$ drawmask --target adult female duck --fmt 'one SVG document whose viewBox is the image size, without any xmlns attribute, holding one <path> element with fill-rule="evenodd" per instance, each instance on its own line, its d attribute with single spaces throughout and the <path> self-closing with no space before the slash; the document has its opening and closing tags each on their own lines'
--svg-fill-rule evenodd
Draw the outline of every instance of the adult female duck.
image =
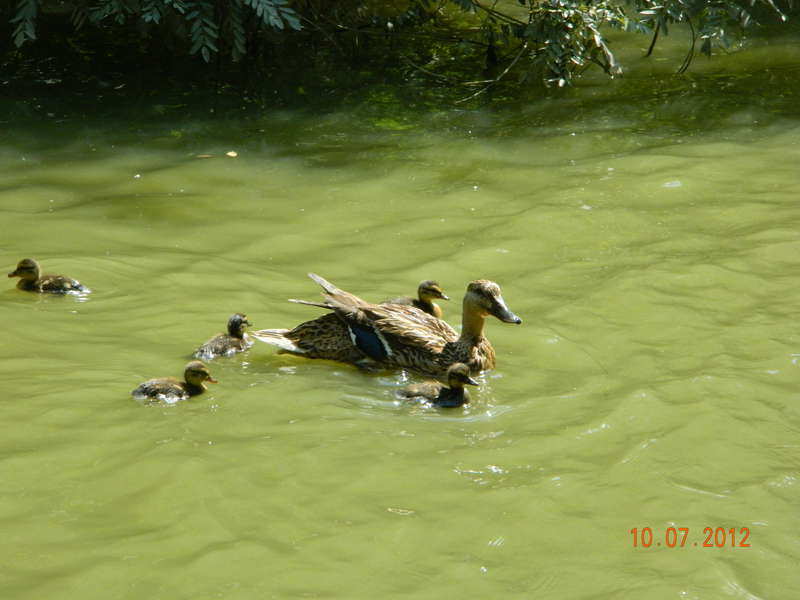
<svg viewBox="0 0 800 600">
<path fill-rule="evenodd" d="M 279 347 L 281 351 L 311 358 L 322 358 L 351 363 L 364 367 L 405 368 L 437 376 L 444 376 L 449 366 L 458 362 L 465 363 L 472 374 L 495 367 L 495 351 L 483 333 L 485 317 L 492 315 L 504 322 L 519 324 L 523 321 L 508 309 L 502 297 L 499 285 L 489 280 L 475 280 L 468 285 L 463 301 L 462 316 L 462 331 L 460 335 L 446 323 L 414 307 L 395 304 L 378 305 L 365 302 L 356 296 L 340 289 L 318 275 L 308 275 L 324 289 L 325 302 L 291 301 L 330 309 L 333 313 L 301 324 L 293 329 L 271 329 L 252 332 L 254 338 Z"/>
</svg>

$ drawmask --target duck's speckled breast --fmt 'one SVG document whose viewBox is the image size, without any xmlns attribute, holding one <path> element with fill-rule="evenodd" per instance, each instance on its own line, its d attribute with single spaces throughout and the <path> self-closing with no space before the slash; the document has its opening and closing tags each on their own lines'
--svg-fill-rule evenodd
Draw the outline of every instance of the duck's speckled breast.
<svg viewBox="0 0 800 600">
<path fill-rule="evenodd" d="M 476 374 L 484 370 L 495 368 L 495 352 L 491 344 L 486 337 L 481 337 L 473 344 L 459 340 L 446 344 L 441 354 L 440 363 L 443 372 L 451 365 L 457 362 L 461 362 L 465 364 L 469 367 L 471 374 Z"/>
<path fill-rule="evenodd" d="M 445 375 L 448 367 L 457 362 L 462 362 L 468 365 L 472 374 L 476 374 L 484 370 L 493 368 L 495 364 L 495 352 L 488 339 L 481 337 L 474 345 L 461 340 L 447 342 L 439 353 L 428 349 L 404 345 L 390 342 L 392 347 L 392 355 L 383 361 L 386 366 L 393 367 L 404 367 L 425 374 L 441 377 Z"/>
</svg>

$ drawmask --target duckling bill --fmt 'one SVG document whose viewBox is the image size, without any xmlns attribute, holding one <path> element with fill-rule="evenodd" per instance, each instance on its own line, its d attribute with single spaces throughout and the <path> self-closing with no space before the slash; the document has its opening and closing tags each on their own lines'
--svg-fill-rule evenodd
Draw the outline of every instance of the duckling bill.
<svg viewBox="0 0 800 600">
<path fill-rule="evenodd" d="M 220 334 L 210 339 L 197 349 L 194 354 L 194 357 L 202 359 L 209 360 L 219 356 L 229 356 L 247 350 L 253 345 L 253 341 L 249 339 L 245 331 L 247 327 L 252 325 L 245 314 L 237 313 L 229 318 L 227 326 L 227 334 Z"/>
<path fill-rule="evenodd" d="M 406 399 L 424 401 L 443 408 L 453 408 L 462 406 L 470 402 L 469 392 L 463 387 L 467 385 L 478 386 L 478 382 L 472 378 L 468 366 L 462 363 L 455 363 L 447 369 L 447 386 L 439 382 L 431 381 L 419 384 L 414 384 L 407 386 L 399 391 L 398 395 Z"/>
<path fill-rule="evenodd" d="M 42 274 L 39 263 L 35 259 L 25 258 L 18 263 L 14 271 L 8 273 L 8 278 L 19 277 L 17 288 L 22 290 L 40 293 L 64 294 L 71 293 L 87 293 L 91 291 L 78 281 L 62 275 L 48 274 Z"/>
<path fill-rule="evenodd" d="M 144 382 L 132 391 L 132 396 L 137 399 L 145 399 L 151 402 L 162 400 L 171 404 L 181 400 L 185 400 L 193 396 L 201 394 L 206 390 L 205 382 L 218 383 L 211 375 L 206 365 L 202 362 L 196 360 L 188 363 L 184 368 L 184 381 L 172 377 L 156 378 Z"/>
<path fill-rule="evenodd" d="M 407 297 L 400 297 L 382 302 L 381 304 L 396 304 L 413 306 L 437 318 L 441 319 L 443 314 L 440 306 L 433 301 L 437 299 L 450 300 L 444 292 L 438 282 L 431 280 L 425 280 L 419 284 L 417 292 L 417 298 Z"/>
</svg>

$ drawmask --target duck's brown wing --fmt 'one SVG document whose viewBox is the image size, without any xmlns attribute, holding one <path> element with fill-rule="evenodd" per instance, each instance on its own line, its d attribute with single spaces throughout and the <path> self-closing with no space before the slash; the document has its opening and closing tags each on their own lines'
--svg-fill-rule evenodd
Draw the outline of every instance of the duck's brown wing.
<svg viewBox="0 0 800 600">
<path fill-rule="evenodd" d="M 415 307 L 395 304 L 375 305 L 365 303 L 360 306 L 347 306 L 333 301 L 337 312 L 346 321 L 353 321 L 365 327 L 372 328 L 392 342 L 401 346 L 423 349 L 428 352 L 440 352 L 447 343 L 458 339 L 458 333 L 445 322 L 430 315 Z"/>
<path fill-rule="evenodd" d="M 388 299 L 381 302 L 380 304 L 384 305 L 389 304 L 413 305 L 415 299 L 410 297 L 397 297 L 399 298 Z"/>
<path fill-rule="evenodd" d="M 340 289 L 316 274 L 309 273 L 309 276 L 323 288 L 325 301 L 320 303 L 292 300 L 297 302 L 316 306 L 334 311 L 337 316 L 346 326 L 352 344 L 374 360 L 383 360 L 393 353 L 393 349 L 418 350 L 425 354 L 435 354 L 441 351 L 447 343 L 458 339 L 458 334 L 447 323 L 430 315 L 415 307 L 396 304 L 371 304 L 354 295 Z"/>
</svg>

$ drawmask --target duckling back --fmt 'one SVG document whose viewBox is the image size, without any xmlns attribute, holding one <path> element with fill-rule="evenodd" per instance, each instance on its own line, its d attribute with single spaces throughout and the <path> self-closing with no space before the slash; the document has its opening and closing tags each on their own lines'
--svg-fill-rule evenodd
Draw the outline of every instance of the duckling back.
<svg viewBox="0 0 800 600">
<path fill-rule="evenodd" d="M 403 398 L 425 402 L 444 408 L 454 408 L 462 406 L 470 402 L 469 392 L 462 387 L 454 388 L 447 387 L 441 383 L 437 382 L 426 382 L 418 384 L 413 384 L 402 389 L 397 393 Z"/>
<path fill-rule="evenodd" d="M 65 276 L 57 275 L 49 275 L 47 274 L 42 276 L 38 283 L 38 291 L 46 293 L 62 294 L 73 293 L 87 293 L 91 291 L 78 281 Z M 19 283 L 23 283 L 21 280 Z"/>
<path fill-rule="evenodd" d="M 163 400 L 170 403 L 188 399 L 191 396 L 185 387 L 185 383 L 173 377 L 165 377 L 148 380 L 142 383 L 133 390 L 131 394 L 136 399 L 153 401 Z"/>
<path fill-rule="evenodd" d="M 253 342 L 245 338 L 238 338 L 225 334 L 219 334 L 206 342 L 202 345 L 194 352 L 193 357 L 201 359 L 210 360 L 222 356 L 227 357 L 246 350 L 252 346 Z"/>
<path fill-rule="evenodd" d="M 193 356 L 197 358 L 209 360 L 219 356 L 230 356 L 236 353 L 249 349 L 253 344 L 245 330 L 251 323 L 243 313 L 236 313 L 229 318 L 227 328 L 227 333 L 220 334 L 210 339 L 197 349 Z"/>
<path fill-rule="evenodd" d="M 417 399 L 425 401 L 433 401 L 437 398 L 444 387 L 442 383 L 430 381 L 428 382 L 413 384 L 407 386 L 398 391 L 398 396 L 409 399 Z"/>
</svg>

